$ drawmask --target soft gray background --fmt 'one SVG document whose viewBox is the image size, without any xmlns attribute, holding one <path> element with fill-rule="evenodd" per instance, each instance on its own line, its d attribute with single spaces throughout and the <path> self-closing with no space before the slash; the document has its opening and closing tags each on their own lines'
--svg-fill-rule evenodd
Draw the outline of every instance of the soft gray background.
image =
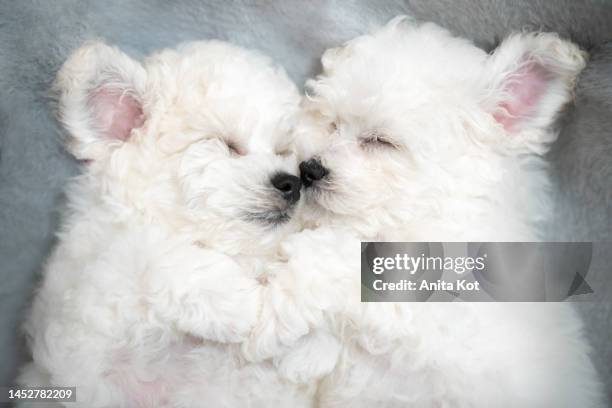
<svg viewBox="0 0 612 408">
<path fill-rule="evenodd" d="M 490 50 L 510 31 L 526 28 L 554 31 L 577 42 L 592 53 L 592 61 L 580 80 L 575 106 L 570 107 L 561 122 L 562 134 L 551 155 L 559 199 L 555 222 L 551 227 L 551 239 L 611 241 L 612 164 L 612 0 L 485 1 L 451 0 L 246 1 L 182 0 L 117 0 L 99 1 L 77 0 L 0 0 L 0 384 L 11 384 L 16 366 L 23 353 L 22 341 L 18 336 L 18 326 L 31 293 L 35 276 L 51 246 L 58 221 L 56 211 L 66 179 L 78 172 L 78 166 L 63 151 L 58 141 L 56 125 L 48 108 L 47 90 L 59 66 L 71 50 L 87 39 L 104 38 L 138 58 L 155 49 L 194 39 L 217 38 L 260 49 L 285 66 L 293 79 L 300 83 L 318 71 L 318 58 L 324 49 L 364 32 L 398 14 L 410 14 L 421 19 L 434 21 Z M 602 302 L 579 305 L 587 324 L 587 332 L 594 349 L 594 359 L 612 396 L 612 308 L 609 302 L 612 298 L 612 247 L 608 246 L 596 254 L 589 280 Z"/>
</svg>

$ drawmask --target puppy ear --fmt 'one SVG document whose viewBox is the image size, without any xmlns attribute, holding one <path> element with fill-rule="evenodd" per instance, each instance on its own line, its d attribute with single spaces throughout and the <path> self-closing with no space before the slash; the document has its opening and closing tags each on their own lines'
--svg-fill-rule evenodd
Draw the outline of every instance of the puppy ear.
<svg viewBox="0 0 612 408">
<path fill-rule="evenodd" d="M 58 116 L 70 137 L 66 147 L 76 158 L 84 160 L 96 160 L 107 154 L 111 147 L 128 140 L 133 130 L 143 125 L 145 118 L 143 111 L 143 95 L 146 78 L 146 72 L 140 63 L 135 61 L 117 49 L 98 42 L 91 42 L 76 50 L 64 64 L 58 74 L 53 87 L 58 101 Z"/>
<path fill-rule="evenodd" d="M 578 75 L 584 67 L 586 54 L 573 43 L 560 39 L 557 35 L 545 33 L 515 34 L 504 41 L 487 60 L 482 80 L 485 82 L 486 94 L 484 106 L 503 127 L 510 134 L 531 130 L 541 130 L 550 126 L 561 109 L 572 97 L 575 82 Z"/>
</svg>

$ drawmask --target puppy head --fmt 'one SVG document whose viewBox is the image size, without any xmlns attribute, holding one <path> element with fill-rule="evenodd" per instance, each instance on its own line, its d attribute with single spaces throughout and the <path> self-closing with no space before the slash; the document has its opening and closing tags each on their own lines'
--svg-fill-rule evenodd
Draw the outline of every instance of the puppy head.
<svg viewBox="0 0 612 408">
<path fill-rule="evenodd" d="M 57 93 L 59 117 L 67 132 L 66 145 L 75 157 L 87 162 L 87 169 L 79 184 L 79 195 L 88 197 L 90 203 L 77 205 L 77 209 L 102 203 L 115 211 L 118 223 L 131 216 L 158 222 L 170 229 L 188 233 L 206 245 L 237 253 L 257 252 L 268 249 L 293 226 L 292 216 L 300 196 L 297 160 L 292 150 L 291 132 L 299 101 L 298 91 L 281 69 L 272 65 L 269 60 L 253 52 L 219 42 L 188 43 L 176 50 L 167 50 L 151 55 L 142 65 L 117 49 L 98 42 L 90 43 L 77 50 L 60 70 L 54 87 Z"/>
<path fill-rule="evenodd" d="M 557 113 L 570 98 L 576 77 L 585 64 L 584 55 L 576 46 L 552 34 L 517 34 L 507 39 L 490 56 L 466 40 L 453 37 L 446 31 L 432 24 L 419 24 L 399 17 L 377 32 L 354 39 L 340 48 L 328 50 L 322 58 L 323 72 L 318 78 L 307 83 L 307 96 L 304 102 L 306 120 L 300 131 L 308 159 L 302 166 L 305 184 L 311 185 L 306 194 L 308 202 L 320 210 L 315 215 L 352 216 L 372 224 L 387 225 L 430 215 L 443 205 L 461 206 L 461 196 L 485 197 L 487 188 L 503 179 L 504 168 L 513 158 L 543 154 L 556 135 L 550 128 Z"/>
</svg>

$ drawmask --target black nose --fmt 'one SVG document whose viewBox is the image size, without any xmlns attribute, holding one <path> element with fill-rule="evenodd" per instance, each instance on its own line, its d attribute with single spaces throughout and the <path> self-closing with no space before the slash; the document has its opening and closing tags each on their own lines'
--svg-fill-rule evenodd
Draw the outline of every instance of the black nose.
<svg viewBox="0 0 612 408">
<path fill-rule="evenodd" d="M 291 203 L 297 202 L 300 198 L 300 194 L 301 182 L 299 178 L 290 174 L 286 173 L 279 173 L 272 177 L 271 182 L 274 187 L 281 192 L 284 199 Z"/>
<path fill-rule="evenodd" d="M 300 163 L 299 167 L 303 184 L 307 187 L 313 184 L 314 181 L 320 180 L 328 174 L 328 170 L 321 164 L 319 160 L 315 159 L 311 159 Z"/>
</svg>

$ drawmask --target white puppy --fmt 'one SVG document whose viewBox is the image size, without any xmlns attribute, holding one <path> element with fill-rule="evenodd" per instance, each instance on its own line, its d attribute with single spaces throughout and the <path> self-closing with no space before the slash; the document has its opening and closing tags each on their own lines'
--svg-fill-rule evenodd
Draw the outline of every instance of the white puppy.
<svg viewBox="0 0 612 408">
<path fill-rule="evenodd" d="M 303 379 L 323 375 L 322 367 L 335 367 L 320 383 L 318 400 L 323 407 L 593 407 L 601 404 L 597 378 L 589 358 L 579 319 L 568 304 L 485 304 L 469 303 L 423 304 L 359 304 L 359 240 L 416 241 L 531 241 L 541 239 L 539 226 L 551 210 L 544 155 L 556 135 L 552 127 L 556 115 L 571 98 L 574 83 L 585 63 L 585 55 L 574 45 L 552 34 L 515 34 L 504 41 L 492 55 L 432 24 L 419 24 L 399 18 L 373 34 L 362 36 L 324 54 L 322 75 L 308 83 L 309 92 L 304 105 L 309 118 L 302 137 L 313 158 L 300 165 L 314 229 L 294 235 L 283 243 L 287 271 L 269 282 L 277 302 L 264 308 L 260 322 L 244 349 L 251 360 L 273 356 L 282 375 Z M 344 345 L 339 357 L 322 333 L 334 333 Z"/>
<path fill-rule="evenodd" d="M 151 55 L 142 65 L 117 49 L 94 41 L 77 50 L 63 66 L 54 85 L 58 94 L 59 116 L 68 133 L 67 146 L 77 159 L 88 161 L 83 174 L 73 182 L 68 192 L 69 209 L 57 245 L 48 262 L 25 328 L 34 361 L 23 370 L 20 382 L 27 385 L 77 386 L 77 407 L 172 407 L 219 406 L 308 405 L 307 390 L 282 382 L 270 364 L 250 365 L 241 357 L 238 343 L 248 336 L 260 308 L 261 260 L 273 258 L 280 238 L 297 227 L 293 215 L 300 193 L 297 160 L 291 149 L 289 134 L 301 97 L 284 72 L 256 53 L 219 42 L 196 42 Z"/>
</svg>

